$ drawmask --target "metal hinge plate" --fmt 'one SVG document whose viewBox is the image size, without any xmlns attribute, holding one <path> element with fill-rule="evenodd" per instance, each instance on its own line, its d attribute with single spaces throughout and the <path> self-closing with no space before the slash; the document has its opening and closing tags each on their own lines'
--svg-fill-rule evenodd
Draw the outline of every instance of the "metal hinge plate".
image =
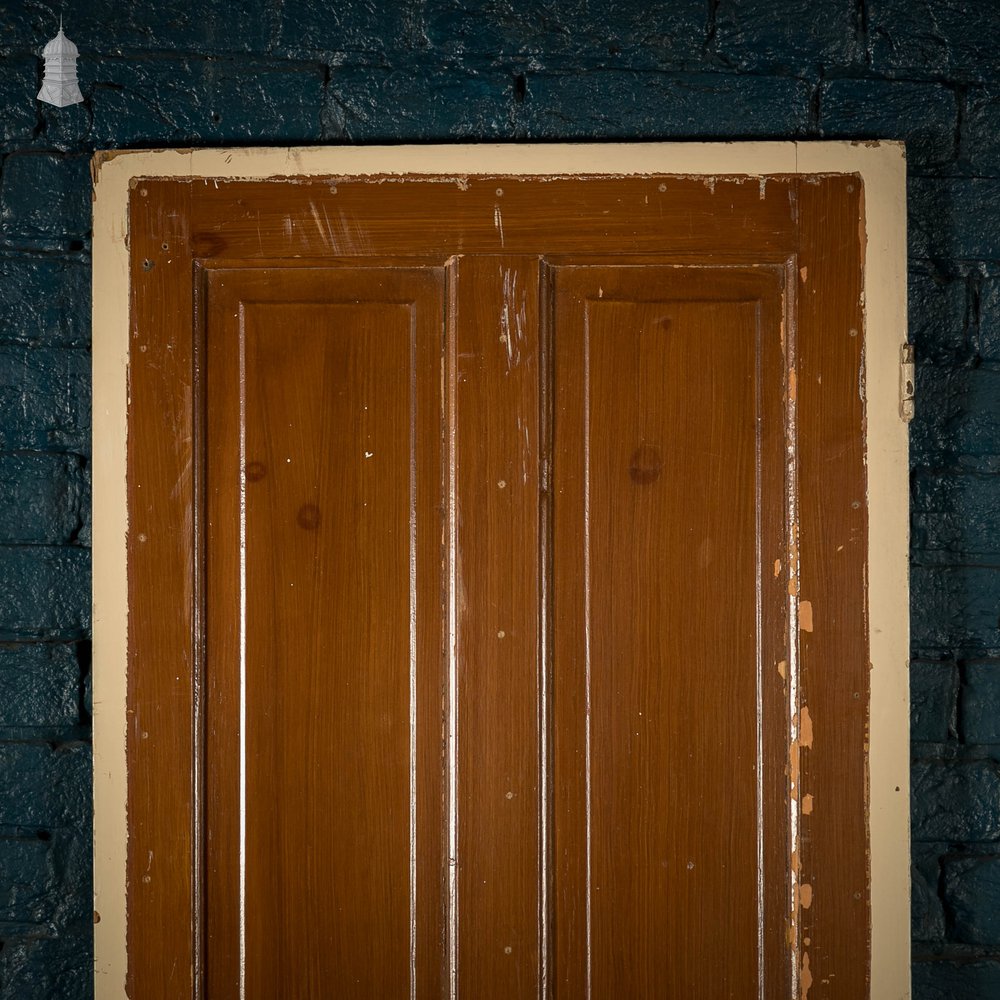
<svg viewBox="0 0 1000 1000">
<path fill-rule="evenodd" d="M 901 347 L 900 358 L 900 415 L 902 420 L 908 424 L 913 418 L 915 406 L 915 358 L 914 345 L 905 342 Z"/>
</svg>

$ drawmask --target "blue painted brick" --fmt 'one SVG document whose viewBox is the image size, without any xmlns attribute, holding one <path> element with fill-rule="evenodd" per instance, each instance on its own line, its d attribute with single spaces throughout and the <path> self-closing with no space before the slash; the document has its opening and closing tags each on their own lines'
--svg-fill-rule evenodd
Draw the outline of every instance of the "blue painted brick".
<svg viewBox="0 0 1000 1000">
<path fill-rule="evenodd" d="M 981 282 L 979 290 L 979 316 L 975 344 L 978 361 L 994 367 L 1000 367 L 1000 274 L 991 269 Z"/>
<path fill-rule="evenodd" d="M 911 548 L 919 561 L 925 563 L 937 559 L 954 561 L 957 556 L 962 563 L 996 563 L 1000 554 L 1000 490 L 996 476 L 971 473 L 937 474 L 919 469 L 912 477 L 911 492 Z"/>
<path fill-rule="evenodd" d="M 383 35 L 395 49 L 401 44 L 434 51 L 437 56 L 447 58 L 530 59 L 529 65 L 537 69 L 565 69 L 596 66 L 673 69 L 701 66 L 707 37 L 708 7 L 700 0 L 623 4 L 592 3 L 587 0 L 566 0 L 557 4 L 498 3 L 493 0 L 471 0 L 458 4 L 442 0 L 430 0 L 419 14 L 401 16 L 382 28 Z M 286 28 L 299 31 L 306 39 L 322 37 L 317 5 L 300 4 L 312 13 L 293 22 L 286 14 L 284 21 Z M 370 19 L 358 41 L 364 42 L 379 30 Z M 283 27 L 283 41 L 288 41 Z"/>
<path fill-rule="evenodd" d="M 92 935 L 81 930 L 74 934 L 65 934 L 57 938 L 51 930 L 48 937 L 39 936 L 5 942 L 0 955 L 0 1000 L 90 1000 L 93 996 L 93 948 Z"/>
<path fill-rule="evenodd" d="M 38 122 L 35 97 L 38 90 L 39 60 L 35 56 L 17 55 L 6 56 L 0 55 L 0 143 L 30 142 Z"/>
<path fill-rule="evenodd" d="M 974 661 L 966 664 L 961 695 L 962 738 L 967 743 L 990 744 L 1000 744 L 1000 661 Z"/>
<path fill-rule="evenodd" d="M 950 842 L 995 841 L 1000 839 L 1000 764 L 989 759 L 947 760 L 934 758 L 914 760 L 912 768 L 911 804 L 912 808 L 912 836 L 915 841 Z"/>
<path fill-rule="evenodd" d="M 200 52 L 223 52 L 265 48 L 275 28 L 272 12 L 274 8 L 263 0 L 242 0 L 237 4 L 208 1 L 197 5 L 185 0 L 157 0 L 141 5 L 113 0 L 63 0 L 62 4 L 9 3 L 0 5 L 0 34 L 5 46 L 40 53 L 44 45 L 58 30 L 60 13 L 65 15 L 66 34 L 78 46 L 83 63 L 95 49 L 111 49 L 118 52 L 140 50 L 137 58 L 142 58 L 144 49 L 158 54 L 166 50 L 184 50 Z"/>
<path fill-rule="evenodd" d="M 975 80 L 995 74 L 997 63 L 997 40 L 1000 36 L 1000 6 L 990 0 L 868 0 L 866 4 L 872 68 L 876 73 L 924 78 L 945 77 L 954 80 Z"/>
<path fill-rule="evenodd" d="M 430 44 L 426 36 L 426 19 L 432 16 L 436 5 L 432 2 L 419 4 L 403 0 L 397 3 L 346 3 L 331 5 L 308 0 L 282 0 L 272 50 L 285 57 L 314 59 L 325 53 L 348 53 L 356 58 L 374 54 L 382 56 L 396 55 L 403 62 L 409 54 L 428 48 Z M 462 21 L 466 15 L 464 9 L 455 13 L 456 20 Z M 474 24 L 476 15 L 470 10 L 467 18 Z M 490 28 L 485 20 L 482 26 L 484 34 Z"/>
<path fill-rule="evenodd" d="M 946 933 L 946 922 L 942 900 L 937 892 L 940 875 L 941 856 L 947 851 L 947 844 L 926 844 L 917 842 L 912 845 L 911 864 L 911 931 L 914 942 L 926 945 L 943 943 Z"/>
<path fill-rule="evenodd" d="M 17 152 L 4 159 L 0 188 L 0 238 L 13 243 L 68 249 L 72 238 L 82 238 L 89 232 L 91 215 L 90 178 L 87 157 L 48 153 Z"/>
<path fill-rule="evenodd" d="M 0 837 L 0 922 L 36 923 L 51 920 L 58 904 L 53 895 L 54 881 L 51 837 L 44 840 L 36 836 L 22 837 Z"/>
<path fill-rule="evenodd" d="M 55 729 L 77 725 L 80 721 L 80 668 L 74 646 L 69 644 L 18 643 L 0 646 L 0 688 L 4 693 L 0 705 L 0 729 Z"/>
<path fill-rule="evenodd" d="M 954 663 L 935 661 L 912 661 L 910 668 L 910 696 L 911 740 L 944 743 L 955 729 L 958 689 L 958 671 Z"/>
<path fill-rule="evenodd" d="M 81 70 L 81 81 L 91 95 L 92 128 L 87 141 L 99 148 L 258 141 L 304 143 L 318 137 L 324 98 L 324 68 L 317 63 L 298 66 L 269 64 L 246 59 L 178 60 L 170 59 L 153 61 L 100 59 Z"/>
<path fill-rule="evenodd" d="M 913 964 L 912 981 L 914 1000 L 988 1000 L 1000 996 L 1000 959 L 972 961 L 918 961 Z"/>
<path fill-rule="evenodd" d="M 973 174 L 996 176 L 1000 175 L 1000 129 L 996 126 L 1000 118 L 1000 88 L 995 84 L 990 86 L 970 88 L 966 97 L 966 105 L 962 128 L 960 152 L 963 165 Z"/>
<path fill-rule="evenodd" d="M 909 244 L 911 256 L 918 258 L 940 258 L 986 260 L 1000 260 L 1000 179 L 911 177 L 908 186 Z"/>
<path fill-rule="evenodd" d="M 966 944 L 994 946 L 1000 945 L 1000 855 L 947 858 L 944 864 L 944 899 L 953 916 L 955 940 Z"/>
<path fill-rule="evenodd" d="M 939 84 L 861 79 L 836 79 L 825 83 L 820 88 L 819 121 L 821 135 L 831 138 L 873 139 L 902 139 L 906 141 L 907 159 L 910 169 L 939 168 L 955 159 L 958 106 L 954 92 Z"/>
<path fill-rule="evenodd" d="M 0 450 L 64 450 L 85 453 L 89 451 L 90 402 L 90 357 L 86 352 L 78 350 L 0 346 Z"/>
<path fill-rule="evenodd" d="M 86 346 L 90 336 L 91 287 L 89 269 L 81 260 L 20 256 L 0 259 L 0 341 L 51 346 Z"/>
<path fill-rule="evenodd" d="M 509 73 L 498 70 L 475 74 L 457 67 L 443 67 L 416 76 L 411 71 L 351 66 L 334 69 L 329 83 L 327 107 L 323 118 L 326 135 L 347 137 L 353 141 L 400 141 L 417 133 L 422 139 L 468 138 L 493 135 L 509 129 L 512 118 L 512 79 Z"/>
<path fill-rule="evenodd" d="M 70 541 L 81 525 L 83 503 L 85 499 L 85 481 L 79 460 L 70 455 L 20 452 L 0 456 L 0 543 L 58 543 Z"/>
<path fill-rule="evenodd" d="M 912 565 L 911 570 L 911 626 L 912 646 L 917 655 L 953 654 L 965 657 L 1000 655 L 1000 567 L 930 566 Z"/>
<path fill-rule="evenodd" d="M 6 596 L 0 611 L 0 639 L 47 638 L 77 638 L 86 633 L 90 625 L 90 554 L 88 550 L 58 546 L 0 547 L 0 592 Z"/>
<path fill-rule="evenodd" d="M 808 72 L 820 67 L 829 69 L 863 64 L 864 50 L 860 42 L 856 10 L 850 0 L 828 0 L 819 4 L 812 0 L 785 0 L 780 4 L 747 2 L 743 0 L 721 0 L 717 7 L 714 51 L 725 64 L 743 70 L 764 71 L 785 70 Z"/>
<path fill-rule="evenodd" d="M 92 762 L 90 747 L 82 743 L 67 743 L 53 747 L 46 743 L 0 743 L 0 774 L 18 774 L 18 781 L 10 784 L 4 796 L 0 797 L 0 825 L 21 828 L 82 828 L 88 824 L 87 818 L 91 803 L 90 782 Z"/>
<path fill-rule="evenodd" d="M 928 364 L 918 364 L 916 374 L 917 403 L 915 419 L 911 425 L 911 466 L 988 473 L 1000 472 L 1000 372 L 971 367 L 951 368 Z"/>
<path fill-rule="evenodd" d="M 571 75 L 537 74 L 528 77 L 528 94 L 520 115 L 527 135 L 534 138 L 585 138 L 595 134 L 622 139 L 638 133 L 653 137 L 754 137 L 804 134 L 808 128 L 810 87 L 802 80 L 782 77 L 738 77 L 728 74 L 688 74 L 682 76 L 650 73 L 608 72 L 597 75 Z"/>
<path fill-rule="evenodd" d="M 915 345 L 918 357 L 922 362 L 931 361 L 938 364 L 953 364 L 970 360 L 972 347 L 968 333 L 970 306 L 969 282 L 966 274 L 958 272 L 946 272 L 926 261 L 913 261 L 908 272 L 908 310 L 909 340 Z"/>
</svg>

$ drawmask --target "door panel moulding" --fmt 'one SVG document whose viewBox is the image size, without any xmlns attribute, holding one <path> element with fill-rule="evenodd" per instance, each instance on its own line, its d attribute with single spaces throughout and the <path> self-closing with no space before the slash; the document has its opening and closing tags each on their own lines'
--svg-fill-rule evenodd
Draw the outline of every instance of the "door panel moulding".
<svg viewBox="0 0 1000 1000">
<path fill-rule="evenodd" d="M 545 177 L 630 176 L 660 174 L 703 178 L 744 177 L 764 188 L 768 175 L 857 174 L 864 184 L 865 398 L 869 522 L 867 571 L 871 664 L 869 807 L 872 941 L 871 996 L 880 1000 L 909 1000 L 908 513 L 908 432 L 900 417 L 899 376 L 900 345 L 906 340 L 906 279 L 905 153 L 897 142 L 746 143 L 415 146 L 277 149 L 213 149 L 98 152 L 94 158 L 94 426 L 94 691 L 95 981 L 98 1000 L 120 1000 L 126 996 L 126 629 L 127 625 L 126 536 L 126 411 L 128 391 L 129 299 L 128 198 L 141 178 L 294 181 L 298 178 L 367 178 L 399 183 L 408 175 L 430 176 L 461 187 L 469 176 L 506 174 Z"/>
</svg>

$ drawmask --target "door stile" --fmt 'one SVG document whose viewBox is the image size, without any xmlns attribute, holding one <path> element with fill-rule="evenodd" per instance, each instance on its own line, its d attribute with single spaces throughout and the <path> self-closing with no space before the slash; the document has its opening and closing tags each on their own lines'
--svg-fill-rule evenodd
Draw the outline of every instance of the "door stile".
<svg viewBox="0 0 1000 1000">
<path fill-rule="evenodd" d="M 540 952 L 539 906 L 542 865 L 539 741 L 539 411 L 539 259 L 506 255 L 470 255 L 457 259 L 452 356 L 453 603 L 455 609 L 453 747 L 456 866 L 452 900 L 455 972 L 453 986 L 459 996 L 485 996 L 492 990 L 513 998 L 538 996 Z"/>
</svg>

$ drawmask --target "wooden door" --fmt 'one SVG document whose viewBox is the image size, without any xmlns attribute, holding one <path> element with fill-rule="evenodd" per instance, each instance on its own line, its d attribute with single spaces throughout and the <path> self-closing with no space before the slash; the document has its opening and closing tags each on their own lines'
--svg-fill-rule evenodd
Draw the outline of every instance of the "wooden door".
<svg viewBox="0 0 1000 1000">
<path fill-rule="evenodd" d="M 129 429 L 129 991 L 134 1000 L 317 998 L 850 998 L 867 996 L 869 937 L 865 737 L 867 713 L 860 178 L 845 176 L 752 178 L 302 178 L 287 182 L 140 180 L 131 195 L 132 318 Z"/>
</svg>

